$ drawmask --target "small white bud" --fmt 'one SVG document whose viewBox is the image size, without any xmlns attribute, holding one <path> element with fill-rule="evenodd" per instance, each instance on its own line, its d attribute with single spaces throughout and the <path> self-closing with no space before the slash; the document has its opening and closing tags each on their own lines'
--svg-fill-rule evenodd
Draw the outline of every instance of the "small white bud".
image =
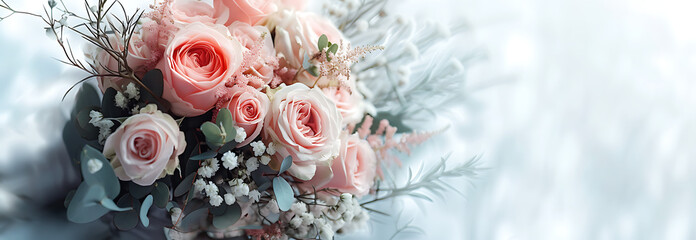
<svg viewBox="0 0 696 240">
<path fill-rule="evenodd" d="M 89 173 L 93 174 L 99 171 L 103 166 L 103 162 L 97 159 L 90 159 L 89 161 L 88 159 L 87 165 Z"/>
</svg>

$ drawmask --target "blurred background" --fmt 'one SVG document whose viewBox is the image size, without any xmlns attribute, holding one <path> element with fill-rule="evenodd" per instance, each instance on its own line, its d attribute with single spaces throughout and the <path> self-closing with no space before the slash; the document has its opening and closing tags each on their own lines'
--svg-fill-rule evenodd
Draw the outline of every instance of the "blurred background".
<svg viewBox="0 0 696 240">
<path fill-rule="evenodd" d="M 696 108 L 696 27 L 696 2 L 684 0 L 456 0 L 432 2 L 409 0 L 393 4 L 394 11 L 414 18 L 450 24 L 466 23 L 470 29 L 457 38 L 457 46 L 483 53 L 482 57 L 468 67 L 464 102 L 451 102 L 453 110 L 442 114 L 433 124 L 450 126 L 448 131 L 417 148 L 412 158 L 434 162 L 433 153 L 451 154 L 452 165 L 481 154 L 481 166 L 486 168 L 476 178 L 452 180 L 465 194 L 450 193 L 432 203 L 411 199 L 380 205 L 385 210 L 403 214 L 398 218 L 376 218 L 371 232 L 342 237 L 348 239 L 388 239 L 397 228 L 409 222 L 424 229 L 427 235 L 402 234 L 395 239 L 695 239 L 696 231 L 692 226 L 696 220 L 696 191 L 691 184 L 696 180 Z M 71 103 L 71 94 L 61 103 L 62 95 L 82 74 L 55 61 L 63 55 L 53 41 L 44 34 L 43 23 L 37 19 L 17 15 L 0 22 L 0 178 L 0 221 L 0 232 L 1 239 L 34 239 L 63 236 L 67 239 L 91 237 L 77 230 L 87 226 L 64 223 L 64 216 L 43 211 L 32 206 L 52 204 L 79 181 L 62 162 L 66 157 L 61 140 L 61 131 Z M 40 13 L 43 1 L 7 1 L 18 9 Z M 144 4 L 125 1 L 130 8 Z M 106 228 L 96 223 L 92 229 Z M 79 6 L 80 0 L 70 5 Z"/>
</svg>

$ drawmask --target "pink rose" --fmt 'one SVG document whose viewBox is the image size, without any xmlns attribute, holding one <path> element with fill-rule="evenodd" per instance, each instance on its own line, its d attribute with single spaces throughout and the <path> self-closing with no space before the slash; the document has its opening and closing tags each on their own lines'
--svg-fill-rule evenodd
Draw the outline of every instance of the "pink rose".
<svg viewBox="0 0 696 240">
<path fill-rule="evenodd" d="M 312 89 L 302 84 L 295 84 L 288 86 L 281 85 L 276 93 L 271 96 L 271 108 L 264 125 L 265 142 L 272 142 L 276 143 L 275 166 L 287 156 L 292 156 L 293 166 L 287 171 L 293 176 L 302 180 L 309 180 L 314 176 L 317 165 L 329 165 L 331 160 L 337 155 L 340 144 L 339 138 L 342 118 L 334 104 L 317 88 Z"/>
<path fill-rule="evenodd" d="M 329 41 L 333 43 L 339 43 L 343 40 L 344 44 L 347 44 L 339 30 L 335 27 L 331 21 L 320 16 L 312 13 L 288 11 L 282 11 L 271 18 L 268 25 L 269 29 L 275 28 L 275 46 L 281 68 L 285 67 L 298 70 L 302 69 L 302 65 L 305 55 L 310 56 L 319 51 L 317 44 L 319 38 L 322 34 L 326 35 Z M 296 80 L 310 86 L 315 82 L 316 78 L 305 72 L 298 76 Z M 322 86 L 330 80 L 326 78 L 326 81 L 321 81 L 318 86 Z"/>
<path fill-rule="evenodd" d="M 258 54 L 250 65 L 249 69 L 247 69 L 242 73 L 257 77 L 260 81 L 249 81 L 249 85 L 255 88 L 260 89 L 271 82 L 274 76 L 275 65 L 278 65 L 276 60 L 274 64 L 275 52 L 270 32 L 266 27 L 260 26 L 252 26 L 247 23 L 241 22 L 234 22 L 229 28 L 231 35 L 236 38 L 247 51 L 258 47 L 257 45 L 261 44 Z"/>
<path fill-rule="evenodd" d="M 155 180 L 163 177 L 167 174 L 173 174 L 178 165 L 178 157 L 185 149 L 186 145 L 184 133 L 179 130 L 178 125 L 172 117 L 157 110 L 156 106 L 152 104 L 140 110 L 140 114 L 133 115 L 124 121 L 115 132 L 108 137 L 105 143 L 103 154 L 111 160 L 111 164 L 118 178 L 124 181 L 132 181 L 137 184 L 145 186 L 153 184 Z"/>
<path fill-rule="evenodd" d="M 202 1 L 190 0 L 177 0 L 172 3 L 171 8 L 172 12 L 172 16 L 174 20 L 180 23 L 191 23 L 198 22 L 210 24 L 214 24 L 216 20 L 215 21 L 214 15 L 215 11 L 212 6 L 207 3 Z"/>
<path fill-rule="evenodd" d="M 230 89 L 231 95 L 231 99 L 225 107 L 232 113 L 232 117 L 236 124 L 236 126 L 243 128 L 245 131 L 247 136 L 245 140 L 236 146 L 240 147 L 248 144 L 252 141 L 259 135 L 263 127 L 265 117 L 270 108 L 269 100 L 267 95 L 252 87 L 248 86 L 241 86 L 235 85 Z"/>
<path fill-rule="evenodd" d="M 344 132 L 341 138 L 341 146 L 339 156 L 333 160 L 330 167 L 321 167 L 317 168 L 317 173 L 313 179 L 301 185 L 306 191 L 310 191 L 327 188 L 340 190 L 340 192 L 353 194 L 359 197 L 366 195 L 372 186 L 376 175 L 377 163 L 376 154 L 367 141 L 359 138 L 357 134 L 350 135 Z"/>
<path fill-rule="evenodd" d="M 335 103 L 343 118 L 343 124 L 346 125 L 359 123 L 364 117 L 366 110 L 365 101 L 364 103 L 363 97 L 357 90 L 353 81 L 349 81 L 350 87 L 327 87 L 322 89 L 325 95 Z"/>
<path fill-rule="evenodd" d="M 129 45 L 127 60 L 129 67 L 137 73 L 144 73 L 144 69 L 148 61 L 151 57 L 149 49 L 143 44 L 138 35 L 134 34 Z M 100 48 L 98 48 L 92 57 L 97 71 L 100 74 L 112 74 L 108 70 L 119 72 L 119 61 L 107 52 Z M 120 90 L 131 80 L 117 77 L 98 77 L 98 86 L 102 92 L 111 87 Z M 112 35 L 109 39 L 113 49 L 123 51 L 124 49 L 124 44 L 120 38 Z"/>
<path fill-rule="evenodd" d="M 298 10 L 304 10 L 306 2 L 306 0 L 280 0 L 282 6 L 286 8 Z"/>
<path fill-rule="evenodd" d="M 277 11 L 277 5 L 274 0 L 214 0 L 215 17 L 218 23 L 228 26 L 232 24 L 233 22 L 238 21 L 247 23 L 251 25 L 256 25 L 258 22 L 271 13 Z"/>
<path fill-rule="evenodd" d="M 181 116 L 198 116 L 213 108 L 220 95 L 224 93 L 224 86 L 240 65 L 242 60 L 241 47 L 239 43 L 227 36 L 227 29 L 221 26 L 211 26 L 200 23 L 193 23 L 178 31 L 165 51 L 165 55 L 156 68 L 162 70 L 164 77 L 164 87 L 163 98 L 169 101 L 172 105 L 172 112 Z"/>
</svg>

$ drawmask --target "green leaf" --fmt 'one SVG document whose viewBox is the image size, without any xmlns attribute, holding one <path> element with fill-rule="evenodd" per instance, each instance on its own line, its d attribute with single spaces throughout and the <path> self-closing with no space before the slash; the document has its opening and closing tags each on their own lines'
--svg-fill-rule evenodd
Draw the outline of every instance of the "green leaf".
<svg viewBox="0 0 696 240">
<path fill-rule="evenodd" d="M 80 89 L 76 95 L 76 101 L 73 109 L 71 114 L 71 118 L 75 118 L 79 110 L 85 109 L 90 107 L 99 106 L 101 105 L 101 101 L 99 96 L 99 92 L 93 85 L 89 84 L 82 84 Z"/>
<path fill-rule="evenodd" d="M 124 208 L 118 207 L 114 201 L 108 198 L 103 198 L 100 202 L 101 205 L 106 208 L 113 211 L 117 211 L 120 212 L 125 211 L 132 210 L 132 207 L 128 207 Z"/>
<path fill-rule="evenodd" d="M 224 214 L 216 216 L 213 217 L 213 224 L 216 228 L 221 229 L 227 228 L 235 223 L 240 219 L 241 215 L 241 208 L 238 203 L 235 203 L 235 204 L 228 206 L 225 210 Z"/>
<path fill-rule="evenodd" d="M 196 228 L 200 226 L 200 224 L 203 220 L 207 218 L 209 212 L 209 208 L 200 208 L 184 216 L 180 223 L 180 227 L 183 231 L 187 232 L 195 230 Z"/>
<path fill-rule="evenodd" d="M 127 111 L 115 105 L 115 98 L 117 91 L 113 88 L 107 88 L 104 93 L 102 100 L 101 105 L 102 114 L 106 117 L 112 118 L 117 117 L 121 117 L 129 115 Z"/>
<path fill-rule="evenodd" d="M 91 185 L 83 181 L 79 186 L 71 200 L 67 210 L 67 219 L 76 223 L 87 223 L 96 220 L 108 212 L 110 211 L 99 204 L 100 200 L 106 197 L 104 188 L 98 185 Z"/>
<path fill-rule="evenodd" d="M 79 111 L 76 116 L 74 123 L 76 123 L 76 128 L 79 132 L 80 136 L 87 140 L 94 140 L 98 139 L 99 132 L 99 128 L 96 127 L 88 122 L 91 120 L 90 113 L 93 110 L 100 110 L 96 107 L 88 107 Z"/>
<path fill-rule="evenodd" d="M 177 197 L 181 196 L 188 192 L 191 188 L 193 184 L 194 178 L 196 174 L 195 172 L 190 174 L 182 180 L 180 184 L 175 188 L 174 192 L 174 196 Z"/>
<path fill-rule="evenodd" d="M 327 51 L 326 56 L 328 61 L 331 61 L 331 59 L 329 55 L 329 51 L 330 52 L 334 54 L 336 54 L 336 53 L 338 49 L 338 45 L 334 44 L 332 45 L 331 45 Z"/>
<path fill-rule="evenodd" d="M 149 225 L 149 219 L 147 216 L 147 214 L 149 210 L 152 205 L 153 201 L 153 199 L 152 195 L 148 195 L 143 202 L 140 209 L 139 214 L 140 220 L 144 227 L 148 227 Z"/>
<path fill-rule="evenodd" d="M 309 61 L 310 58 L 308 54 L 306 52 L 303 59 L 303 61 L 302 68 L 306 70 L 313 66 Z"/>
<path fill-rule="evenodd" d="M 207 142 L 215 144 L 219 146 L 223 145 L 225 138 L 222 131 L 218 126 L 211 122 L 204 122 L 201 126 L 200 128 L 204 135 L 205 135 L 206 139 Z"/>
<path fill-rule="evenodd" d="M 328 39 L 326 35 L 324 34 L 323 34 L 319 37 L 317 45 L 318 46 L 318 50 L 322 50 L 328 46 Z"/>
<path fill-rule="evenodd" d="M 234 128 L 235 124 L 235 121 L 234 121 L 230 111 L 226 108 L 222 108 L 218 113 L 216 120 L 216 125 L 221 127 L 221 131 L 222 129 L 225 133 L 226 137 L 225 142 L 228 142 L 234 139 L 234 137 L 236 134 L 236 129 Z"/>
<path fill-rule="evenodd" d="M 307 69 L 306 69 L 308 73 L 315 77 L 319 76 L 318 69 L 316 66 L 312 66 Z"/>
<path fill-rule="evenodd" d="M 129 191 L 128 191 L 132 196 L 133 197 L 137 199 L 140 199 L 148 195 L 152 191 L 154 187 L 153 185 L 143 186 L 137 184 L 131 181 L 128 184 Z"/>
<path fill-rule="evenodd" d="M 159 182 L 157 182 L 156 181 L 154 190 L 152 192 L 154 203 L 154 205 L 160 208 L 162 208 L 166 207 L 166 206 L 169 201 L 169 189 L 167 185 L 163 183 Z"/>
<path fill-rule="evenodd" d="M 289 210 L 294 201 L 294 193 L 292 188 L 289 184 L 284 178 L 280 177 L 275 177 L 273 180 L 273 188 L 278 205 L 280 210 L 285 211 Z"/>
<path fill-rule="evenodd" d="M 232 150 L 239 144 L 234 141 L 229 141 L 219 148 L 218 148 L 217 152 L 220 153 L 225 153 Z"/>
<path fill-rule="evenodd" d="M 214 206 L 210 208 L 210 213 L 214 216 L 220 216 L 225 214 L 227 207 L 227 205 L 225 204 L 221 204 L 221 205 L 216 207 Z"/>
<path fill-rule="evenodd" d="M 219 154 L 215 151 L 208 151 L 203 153 L 189 158 L 190 161 L 197 161 L 209 159 L 213 158 Z"/>
<path fill-rule="evenodd" d="M 116 177 L 113 169 L 102 153 L 89 145 L 85 145 L 82 150 L 80 159 L 81 163 L 81 171 L 86 183 L 93 185 L 100 185 L 105 190 L 108 197 L 112 199 L 116 197 L 120 192 L 120 184 L 118 178 Z M 97 171 L 90 174 L 88 162 L 93 159 L 101 162 L 101 168 Z"/>
<path fill-rule="evenodd" d="M 166 209 L 167 211 L 171 211 L 171 209 L 177 206 L 175 203 L 176 202 L 171 202 L 171 201 L 166 204 Z"/>
<path fill-rule="evenodd" d="M 133 199 L 132 195 L 126 194 L 120 198 L 116 204 L 120 207 L 132 207 L 132 209 L 128 211 L 120 212 L 116 212 L 114 215 L 114 219 L 113 221 L 115 226 L 120 230 L 125 231 L 130 230 L 136 227 L 139 221 L 138 211 L 140 207 L 140 203 L 137 199 Z"/>
<path fill-rule="evenodd" d="M 278 174 L 279 175 L 288 170 L 292 165 L 292 157 L 293 156 L 289 155 L 288 156 L 284 158 L 281 164 Z"/>
</svg>

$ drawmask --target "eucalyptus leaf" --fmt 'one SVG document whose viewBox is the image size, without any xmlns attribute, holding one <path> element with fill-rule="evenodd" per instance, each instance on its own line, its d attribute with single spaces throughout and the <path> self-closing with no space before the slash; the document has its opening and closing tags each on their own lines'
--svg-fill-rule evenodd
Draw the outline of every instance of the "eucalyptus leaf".
<svg viewBox="0 0 696 240">
<path fill-rule="evenodd" d="M 76 223 L 87 223 L 96 220 L 108 212 L 110 211 L 99 204 L 100 200 L 106 197 L 106 195 L 103 187 L 98 185 L 91 185 L 83 181 L 79 186 L 71 200 L 67 210 L 67 219 Z"/>
<path fill-rule="evenodd" d="M 127 116 L 128 112 L 124 109 L 122 109 L 115 105 L 115 98 L 117 91 L 113 88 L 107 88 L 104 93 L 102 99 L 101 106 L 102 114 L 106 117 L 112 118 L 116 117 L 120 117 Z"/>
<path fill-rule="evenodd" d="M 118 207 L 115 202 L 111 199 L 107 198 L 103 198 L 100 202 L 101 205 L 106 208 L 112 211 L 116 211 L 120 212 L 125 211 L 132 210 L 132 207 L 128 207 L 124 208 Z"/>
<path fill-rule="evenodd" d="M 99 110 L 98 107 L 88 107 L 79 111 L 76 116 L 74 123 L 76 123 L 76 127 L 81 137 L 87 140 L 94 140 L 98 139 L 99 132 L 99 128 L 96 127 L 89 122 L 91 119 L 90 114 L 92 110 Z"/>
<path fill-rule="evenodd" d="M 328 39 L 326 35 L 324 34 L 323 34 L 319 37 L 317 45 L 319 50 L 321 51 L 322 50 L 328 46 Z"/>
<path fill-rule="evenodd" d="M 334 54 L 336 54 L 336 53 L 338 49 L 338 45 L 334 44 L 332 45 L 331 45 L 327 51 L 326 56 L 328 61 L 332 61 L 331 60 L 329 53 L 330 52 Z"/>
<path fill-rule="evenodd" d="M 143 186 L 137 184 L 131 181 L 128 184 L 129 191 L 128 191 L 132 196 L 133 197 L 137 199 L 140 199 L 148 195 L 152 191 L 154 187 L 153 185 Z"/>
<path fill-rule="evenodd" d="M 112 199 L 116 197 L 120 192 L 120 184 L 118 178 L 116 177 L 113 169 L 102 153 L 89 145 L 85 145 L 82 150 L 80 159 L 81 163 L 81 171 L 85 182 L 91 185 L 101 185 L 105 191 L 107 196 Z M 89 162 L 92 160 L 101 161 L 101 167 L 97 171 L 93 172 L 90 171 Z"/>
<path fill-rule="evenodd" d="M 221 126 L 221 130 L 223 130 L 226 134 L 226 142 L 233 140 L 235 135 L 236 135 L 235 122 L 232 116 L 230 111 L 226 108 L 223 108 L 219 110 L 216 120 L 216 124 L 217 126 Z"/>
<path fill-rule="evenodd" d="M 281 164 L 278 174 L 279 175 L 283 173 L 289 169 L 292 165 L 292 157 L 293 156 L 289 155 L 288 156 L 284 158 Z"/>
<path fill-rule="evenodd" d="M 318 69 L 316 66 L 312 66 L 306 69 L 308 73 L 315 77 L 319 76 Z"/>
<path fill-rule="evenodd" d="M 236 203 L 227 207 L 226 208 L 224 214 L 218 216 L 214 216 L 213 219 L 213 224 L 216 228 L 221 229 L 227 228 L 235 223 L 240 219 L 241 215 L 241 208 L 238 203 Z"/>
<path fill-rule="evenodd" d="M 84 83 L 81 87 L 76 96 L 76 101 L 73 109 L 71 114 L 71 118 L 74 118 L 80 110 L 88 108 L 88 107 L 101 106 L 101 103 L 98 90 L 94 86 L 90 84 Z"/>
<path fill-rule="evenodd" d="M 149 225 L 149 219 L 147 216 L 147 214 L 149 210 L 152 205 L 153 201 L 153 199 L 152 195 L 148 195 L 144 200 L 141 206 L 139 213 L 140 220 L 144 227 L 148 227 Z"/>
<path fill-rule="evenodd" d="M 196 174 L 195 172 L 190 174 L 182 180 L 180 184 L 175 188 L 174 192 L 174 196 L 177 197 L 181 196 L 188 192 L 191 188 L 193 184 L 194 178 Z"/>
<path fill-rule="evenodd" d="M 260 192 L 262 192 L 266 190 L 271 186 L 272 182 L 270 181 L 264 183 L 260 186 L 259 186 L 257 190 Z"/>
<path fill-rule="evenodd" d="M 284 178 L 280 177 L 275 177 L 273 180 L 273 188 L 278 205 L 280 210 L 285 211 L 289 210 L 294 201 L 294 193 L 291 186 L 289 184 Z"/>
<path fill-rule="evenodd" d="M 140 207 L 140 203 L 137 199 L 133 199 L 132 195 L 126 194 L 120 198 L 116 204 L 120 207 L 127 207 L 129 206 L 133 208 L 129 211 L 119 212 L 114 213 L 114 219 L 113 221 L 115 226 L 120 230 L 125 231 L 130 230 L 136 227 L 139 222 L 139 218 L 138 213 Z"/>
<path fill-rule="evenodd" d="M 313 66 L 309 61 L 310 58 L 308 54 L 306 52 L 303 59 L 303 61 L 302 68 L 306 70 Z"/>
<path fill-rule="evenodd" d="M 200 128 L 206 138 L 206 141 L 217 145 L 218 146 L 222 145 L 224 143 L 225 137 L 222 131 L 218 126 L 211 122 L 204 122 L 201 126 Z"/>
<path fill-rule="evenodd" d="M 170 192 L 168 187 L 165 183 L 157 182 L 156 181 L 154 191 L 153 189 L 152 193 L 154 204 L 154 205 L 160 208 L 165 208 L 167 204 L 169 201 L 169 192 Z"/>
<path fill-rule="evenodd" d="M 220 216 L 225 214 L 226 210 L 228 205 L 224 204 L 222 204 L 219 206 L 210 208 L 210 213 L 214 216 Z"/>
<path fill-rule="evenodd" d="M 213 151 L 211 150 L 195 156 L 190 157 L 189 160 L 192 161 L 197 161 L 209 159 L 213 158 L 219 154 L 215 151 Z"/>
<path fill-rule="evenodd" d="M 207 218 L 209 212 L 209 208 L 200 208 L 184 216 L 180 223 L 180 229 L 186 232 L 192 231 L 199 227 L 201 222 Z"/>
<path fill-rule="evenodd" d="M 225 153 L 232 150 L 239 144 L 234 141 L 229 141 L 219 148 L 218 148 L 217 152 L 220 153 Z"/>
</svg>

